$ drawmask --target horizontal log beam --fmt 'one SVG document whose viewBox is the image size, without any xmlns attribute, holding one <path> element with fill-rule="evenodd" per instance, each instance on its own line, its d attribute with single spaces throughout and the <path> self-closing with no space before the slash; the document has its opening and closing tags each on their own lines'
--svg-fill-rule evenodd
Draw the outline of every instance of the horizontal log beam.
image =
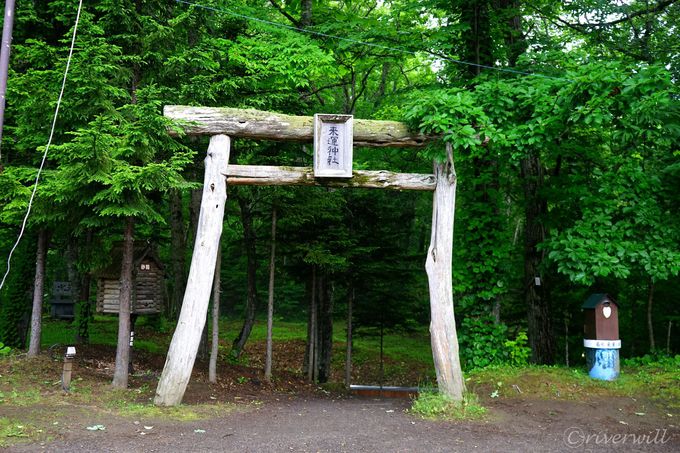
<svg viewBox="0 0 680 453">
<path fill-rule="evenodd" d="M 415 174 L 397 173 L 386 171 L 376 171 L 354 170 L 352 178 L 315 178 L 312 167 L 289 167 L 242 165 L 228 165 L 225 174 L 228 185 L 253 185 L 257 186 L 276 185 L 319 186 L 329 187 L 372 188 L 398 190 L 410 190 L 433 191 L 436 184 L 434 175 L 426 174 Z"/>
<path fill-rule="evenodd" d="M 249 109 L 197 107 L 173 105 L 166 105 L 163 112 L 166 117 L 179 121 L 181 129 L 188 135 L 206 135 L 210 136 L 224 134 L 234 138 L 244 138 L 286 141 L 309 142 L 313 141 L 313 116 L 295 116 Z M 354 142 L 355 146 L 381 147 L 422 147 L 434 138 L 410 131 L 403 122 L 353 119 Z M 177 131 L 171 128 L 170 135 L 177 135 Z"/>
</svg>

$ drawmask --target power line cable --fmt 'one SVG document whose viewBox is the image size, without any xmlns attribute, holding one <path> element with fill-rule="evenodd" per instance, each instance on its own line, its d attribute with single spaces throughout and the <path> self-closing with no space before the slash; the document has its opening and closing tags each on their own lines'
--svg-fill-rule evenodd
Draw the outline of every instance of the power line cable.
<svg viewBox="0 0 680 453">
<path fill-rule="evenodd" d="M 438 55 L 426 50 L 415 51 L 373 43 L 358 40 L 351 38 L 344 37 L 292 26 L 243 14 L 224 8 L 220 8 L 199 4 L 184 0 L 175 0 L 176 2 L 202 9 L 225 14 L 240 18 L 257 22 L 276 27 L 313 35 L 352 43 L 411 55 L 415 55 L 419 52 L 427 53 L 439 59 L 461 65 L 465 65 L 520 75 L 572 82 L 572 80 L 560 77 L 551 76 L 543 74 L 498 67 L 475 63 Z"/>
<path fill-rule="evenodd" d="M 76 16 L 71 43 L 65 69 L 61 87 L 54 114 L 51 129 L 46 147 L 42 157 L 41 163 L 36 176 L 32 192 L 22 224 L 19 235 L 14 245 L 10 251 L 7 261 L 7 268 L 0 284 L 0 291 L 5 283 L 6 279 L 10 272 L 11 266 L 11 259 L 23 236 L 25 229 L 28 220 L 39 183 L 40 176 L 44 167 L 50 146 L 52 142 L 59 111 L 65 89 L 67 78 L 74 49 L 77 32 L 82 6 L 82 0 L 79 0 L 79 3 Z"/>
</svg>

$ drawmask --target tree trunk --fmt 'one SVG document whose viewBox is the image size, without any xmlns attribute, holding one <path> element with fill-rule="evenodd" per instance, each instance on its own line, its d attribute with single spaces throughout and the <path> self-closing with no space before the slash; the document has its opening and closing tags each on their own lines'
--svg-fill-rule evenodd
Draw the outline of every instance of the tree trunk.
<svg viewBox="0 0 680 453">
<path fill-rule="evenodd" d="M 128 384 L 128 377 L 130 353 L 130 343 L 131 321 L 130 316 L 132 297 L 133 261 L 134 249 L 134 217 L 127 217 L 124 236 L 120 283 L 119 307 L 119 319 L 116 358 L 112 387 L 117 388 L 126 389 Z"/>
<path fill-rule="evenodd" d="M 158 405 L 173 406 L 180 403 L 191 375 L 197 352 L 203 327 L 205 326 L 207 312 L 222 228 L 226 198 L 226 180 L 220 173 L 228 164 L 230 145 L 230 137 L 219 135 L 211 138 L 205 162 L 205 172 L 201 210 L 198 223 L 199 227 L 194 246 L 194 252 L 187 282 L 187 287 L 176 329 L 169 348 L 166 362 L 156 392 L 154 403 Z"/>
<path fill-rule="evenodd" d="M 315 373 L 316 363 L 315 359 L 316 351 L 316 335 L 317 331 L 316 318 L 316 286 L 317 282 L 316 275 L 316 266 L 312 264 L 311 287 L 311 297 L 309 298 L 307 348 L 307 358 L 306 362 L 307 368 L 307 378 L 308 382 L 315 382 Z"/>
<path fill-rule="evenodd" d="M 138 317 L 138 315 L 134 313 L 131 313 L 130 318 L 130 334 L 129 347 L 130 349 L 128 359 L 128 373 L 129 375 L 134 373 L 134 367 L 133 363 L 134 357 L 134 344 L 136 324 Z"/>
<path fill-rule="evenodd" d="M 505 46 L 508 50 L 508 65 L 515 68 L 518 58 L 527 50 L 528 43 L 522 31 L 522 18 L 519 1 L 517 0 L 500 0 L 498 5 L 503 12 L 508 18 L 506 23 L 507 31 L 504 35 Z"/>
<path fill-rule="evenodd" d="M 91 274 L 88 272 L 82 274 L 80 280 L 77 306 L 78 312 L 78 322 L 75 340 L 77 344 L 89 344 L 89 323 L 92 316 L 92 305 L 90 301 L 90 296 Z"/>
<path fill-rule="evenodd" d="M 433 356 L 439 392 L 454 401 L 461 402 L 465 389 L 462 371 L 460 364 L 458 342 L 453 308 L 452 269 L 453 230 L 454 222 L 456 183 L 456 178 L 451 145 L 447 143 L 447 161 L 443 163 L 435 163 L 434 168 L 437 185 L 434 195 L 431 241 L 426 260 L 426 268 L 429 286 L 431 316 L 430 331 Z"/>
<path fill-rule="evenodd" d="M 82 279 L 77 267 L 77 264 L 79 252 L 79 242 L 80 238 L 71 235 L 67 240 L 65 253 L 67 274 L 68 276 L 68 280 L 71 286 L 71 294 L 74 304 L 74 311 L 75 319 L 78 320 L 77 304 L 79 300 Z M 76 337 L 78 335 L 76 331 Z"/>
<path fill-rule="evenodd" d="M 221 263 L 222 259 L 221 252 L 221 243 L 218 247 L 215 269 L 215 274 L 213 279 L 212 298 L 212 339 L 209 366 L 209 382 L 213 383 L 217 382 L 216 370 L 219 345 L 219 327 L 220 299 L 221 287 L 220 283 L 221 279 Z"/>
<path fill-rule="evenodd" d="M 648 292 L 647 311 L 647 320 L 649 339 L 650 348 L 650 352 L 655 352 L 655 342 L 653 324 L 653 311 L 652 311 L 654 291 L 655 287 L 654 280 L 650 279 Z"/>
<path fill-rule="evenodd" d="M 238 200 L 244 232 L 244 246 L 246 251 L 247 263 L 247 299 L 245 319 L 241 330 L 238 336 L 233 342 L 231 354 L 234 358 L 239 358 L 248 339 L 255 321 L 256 308 L 258 303 L 256 282 L 257 274 L 256 236 L 253 224 L 253 212 L 251 203 L 245 200 L 243 196 L 239 196 Z"/>
<path fill-rule="evenodd" d="M 380 83 L 374 97 L 373 107 L 377 110 L 382 102 L 383 101 L 387 85 L 390 70 L 392 65 L 390 62 L 387 61 L 382 64 L 381 76 Z"/>
<path fill-rule="evenodd" d="M 180 311 L 185 289 L 186 275 L 185 276 L 186 268 L 185 256 L 186 246 L 186 236 L 181 193 L 179 190 L 172 190 L 169 197 L 170 211 L 171 241 L 171 256 L 173 279 L 173 287 L 172 297 L 167 312 L 168 317 L 172 319 L 176 319 Z"/>
<path fill-rule="evenodd" d="M 74 253 L 73 260 L 73 276 L 69 278 L 77 283 L 74 287 L 73 297 L 77 300 L 76 311 L 77 329 L 74 340 L 76 344 L 89 344 L 89 326 L 92 316 L 92 305 L 90 298 L 91 274 L 89 270 L 84 273 L 80 273 L 76 264 L 77 258 L 82 249 L 77 242 L 78 238 L 73 237 L 72 240 Z M 88 229 L 85 236 L 85 247 L 89 249 L 92 245 L 93 233 L 91 229 Z"/>
<path fill-rule="evenodd" d="M 463 35 L 463 60 L 477 65 L 492 66 L 494 62 L 493 55 L 493 43 L 491 35 L 490 9 L 489 0 L 469 0 L 460 3 L 460 22 L 470 28 Z M 470 78 L 474 78 L 480 74 L 483 68 L 479 66 L 467 65 L 466 68 Z"/>
<path fill-rule="evenodd" d="M 384 384 L 384 324 L 381 318 L 380 327 L 380 343 L 379 366 L 379 383 L 381 390 Z"/>
<path fill-rule="evenodd" d="M 301 15 L 300 26 L 305 27 L 312 25 L 313 0 L 301 0 Z"/>
<path fill-rule="evenodd" d="M 524 256 L 525 300 L 528 318 L 528 335 L 532 353 L 532 362 L 542 364 L 554 364 L 554 338 L 550 320 L 549 297 L 548 283 L 541 275 L 540 271 L 543 258 L 543 252 L 538 250 L 538 246 L 545 238 L 542 218 L 547 212 L 547 204 L 540 194 L 544 176 L 540 159 L 537 155 L 533 154 L 524 158 L 521 163 L 525 200 Z"/>
<path fill-rule="evenodd" d="M 43 227 L 38 234 L 38 240 L 36 256 L 36 260 L 32 309 L 30 338 L 29 342 L 28 357 L 35 357 L 40 353 L 41 333 L 42 308 L 44 292 L 45 268 L 48 244 L 48 232 Z"/>
<path fill-rule="evenodd" d="M 70 236 L 68 240 L 66 252 L 68 277 L 71 284 L 71 294 L 73 299 L 76 330 L 73 341 L 77 344 L 87 344 L 89 340 L 89 324 L 91 316 L 90 291 L 91 276 L 89 272 L 81 273 L 78 268 L 77 264 L 81 250 L 80 243 L 82 239 L 75 236 Z M 87 247 L 90 247 L 92 239 L 92 231 L 88 229 L 85 241 Z"/>
<path fill-rule="evenodd" d="M 568 313 L 565 313 L 564 320 L 565 342 L 565 366 L 568 367 L 570 366 L 569 355 L 569 325 L 570 317 Z"/>
<path fill-rule="evenodd" d="M 324 383 L 329 381 L 331 374 L 331 370 L 333 335 L 333 317 L 334 295 L 334 284 L 328 281 L 328 275 L 325 271 L 321 276 L 323 283 L 320 289 L 319 294 L 320 298 L 319 303 L 320 310 L 318 340 L 319 347 L 318 372 L 318 382 Z"/>
<path fill-rule="evenodd" d="M 669 320 L 668 323 L 667 333 L 666 346 L 666 353 L 670 355 L 671 332 L 672 326 L 672 320 Z"/>
<path fill-rule="evenodd" d="M 495 325 L 499 325 L 500 323 L 501 302 L 500 297 L 498 294 L 494 299 L 494 301 L 492 309 L 492 314 L 493 320 Z"/>
<path fill-rule="evenodd" d="M 275 260 L 276 242 L 276 235 L 277 213 L 275 206 L 272 210 L 271 244 L 271 252 L 269 268 L 268 306 L 267 323 L 266 355 L 265 360 L 265 379 L 268 383 L 271 381 L 272 369 L 272 337 L 273 323 L 274 301 Z"/>
<path fill-rule="evenodd" d="M 316 383 L 319 382 L 320 354 L 321 344 L 321 309 L 320 299 L 324 289 L 324 281 L 319 268 L 317 267 L 314 275 L 316 280 L 315 287 L 315 293 L 314 291 L 315 298 L 313 302 L 314 313 L 314 347 L 312 377 L 312 381 Z"/>
<path fill-rule="evenodd" d="M 352 327 L 352 314 L 354 298 L 354 288 L 351 283 L 348 292 L 348 299 L 347 322 L 347 334 L 345 366 L 345 385 L 346 389 L 349 389 L 351 384 L 352 360 L 352 334 L 353 336 Z"/>
</svg>

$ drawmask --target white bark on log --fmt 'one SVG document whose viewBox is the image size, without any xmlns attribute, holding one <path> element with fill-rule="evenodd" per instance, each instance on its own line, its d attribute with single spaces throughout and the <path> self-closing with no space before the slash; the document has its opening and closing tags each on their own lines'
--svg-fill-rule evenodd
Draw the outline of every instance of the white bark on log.
<svg viewBox="0 0 680 453">
<path fill-rule="evenodd" d="M 355 170 L 352 178 L 329 179 L 325 178 L 315 178 L 312 167 L 257 166 L 253 165 L 229 165 L 224 173 L 227 177 L 229 185 L 253 185 L 257 186 L 284 185 L 374 188 L 396 190 L 410 190 L 433 191 L 435 187 L 435 175 L 423 174 L 397 173 L 386 171 L 377 171 Z"/>
<path fill-rule="evenodd" d="M 452 257 L 456 183 L 456 178 L 451 147 L 447 143 L 447 162 L 434 164 L 437 185 L 434 195 L 431 241 L 426 260 L 426 268 L 429 284 L 431 315 L 430 331 L 433 356 L 439 392 L 454 401 L 462 401 L 465 388 L 459 357 L 459 351 L 453 307 L 452 288 Z"/>
<path fill-rule="evenodd" d="M 163 114 L 169 118 L 181 121 L 180 128 L 188 135 L 206 135 L 225 134 L 235 138 L 244 138 L 289 141 L 311 142 L 314 136 L 312 116 L 295 116 L 249 109 L 198 107 L 175 105 L 165 105 Z M 355 146 L 388 147 L 422 147 L 433 138 L 416 132 L 411 132 L 403 122 L 354 119 L 353 141 Z M 178 135 L 177 129 L 170 129 L 169 134 Z"/>
<path fill-rule="evenodd" d="M 34 285 L 32 309 L 30 338 L 29 342 L 28 357 L 36 357 L 40 353 L 41 339 L 41 330 L 42 310 L 44 291 L 45 265 L 46 261 L 48 236 L 46 229 L 41 229 L 38 235 L 38 239 L 36 257 L 36 266 L 34 280 Z"/>
<path fill-rule="evenodd" d="M 221 243 L 218 247 L 215 269 L 215 274 L 213 279 L 212 298 L 212 321 L 211 344 L 211 350 L 209 362 L 209 382 L 213 383 L 217 383 L 217 376 L 216 371 L 219 348 L 219 315 L 220 311 L 221 275 Z"/>
<path fill-rule="evenodd" d="M 186 389 L 196 357 L 203 329 L 205 325 L 207 312 L 222 228 L 226 198 L 226 181 L 220 172 L 227 166 L 230 149 L 230 138 L 224 135 L 216 135 L 211 138 L 205 161 L 205 173 L 202 199 L 192 260 L 182 306 L 176 329 L 171 342 L 163 371 L 159 381 L 154 402 L 156 405 L 171 406 L 180 404 Z"/>
</svg>

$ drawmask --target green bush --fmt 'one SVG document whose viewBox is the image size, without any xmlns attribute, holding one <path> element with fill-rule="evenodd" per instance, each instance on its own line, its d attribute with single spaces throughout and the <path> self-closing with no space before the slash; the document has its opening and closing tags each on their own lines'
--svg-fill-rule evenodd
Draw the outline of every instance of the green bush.
<svg viewBox="0 0 680 453">
<path fill-rule="evenodd" d="M 667 354 L 656 352 L 657 353 L 652 353 L 639 357 L 635 357 L 622 360 L 622 365 L 628 367 L 639 367 L 644 366 L 660 368 L 668 370 L 676 370 L 680 369 L 680 355 L 671 356 Z"/>
<path fill-rule="evenodd" d="M 515 339 L 513 340 L 506 340 L 504 344 L 509 355 L 509 359 L 506 363 L 511 365 L 520 367 L 528 364 L 531 351 L 530 347 L 527 346 L 528 340 L 527 333 L 524 331 L 519 331 Z"/>
<path fill-rule="evenodd" d="M 0 342 L 0 356 L 8 356 L 11 352 L 11 348 L 8 346 L 4 345 L 4 343 Z"/>
<path fill-rule="evenodd" d="M 487 316 L 480 317 L 468 317 L 463 320 L 458 334 L 460 346 L 460 357 L 463 368 L 468 369 L 482 368 L 492 365 L 507 364 L 515 366 L 523 366 L 527 364 L 531 349 L 527 345 L 527 336 L 525 331 L 519 331 L 514 339 L 510 338 L 507 326 L 502 323 L 494 323 L 493 317 Z"/>
</svg>

